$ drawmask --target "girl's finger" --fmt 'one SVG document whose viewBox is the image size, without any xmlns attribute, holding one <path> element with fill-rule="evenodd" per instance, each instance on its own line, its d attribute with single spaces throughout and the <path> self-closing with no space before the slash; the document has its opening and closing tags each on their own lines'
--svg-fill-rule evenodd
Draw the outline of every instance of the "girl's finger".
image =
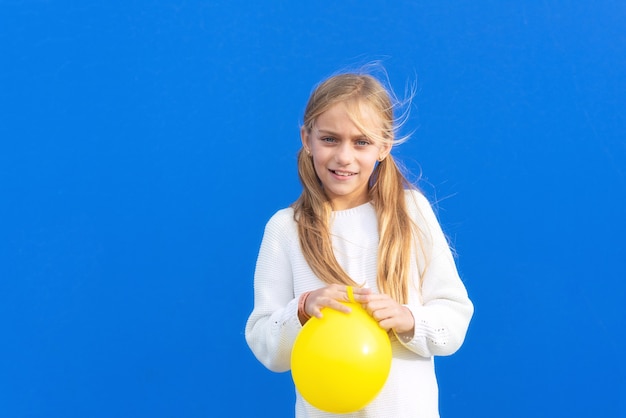
<svg viewBox="0 0 626 418">
<path fill-rule="evenodd" d="M 346 301 L 358 303 L 364 303 L 368 302 L 371 294 L 371 289 L 358 287 L 346 286 L 345 294 L 346 296 L 345 302 Z"/>
</svg>

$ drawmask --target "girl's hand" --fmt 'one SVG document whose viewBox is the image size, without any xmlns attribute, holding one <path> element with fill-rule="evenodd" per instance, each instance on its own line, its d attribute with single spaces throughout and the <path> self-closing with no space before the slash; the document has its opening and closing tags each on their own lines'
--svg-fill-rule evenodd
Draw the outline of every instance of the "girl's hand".
<svg viewBox="0 0 626 418">
<path fill-rule="evenodd" d="M 368 296 L 368 302 L 363 305 L 370 315 L 379 323 L 380 327 L 388 331 L 392 328 L 397 334 L 413 333 L 415 322 L 412 313 L 408 308 L 400 304 L 389 296 L 385 294 L 372 294 Z"/>
<path fill-rule="evenodd" d="M 348 286 L 335 284 L 312 291 L 306 299 L 304 309 L 306 314 L 320 318 L 322 317 L 322 308 L 328 307 L 344 313 L 350 313 L 350 308 L 340 302 L 350 302 L 350 299 Z M 370 288 L 351 287 L 354 301 L 363 305 L 367 303 L 372 293 Z"/>
</svg>

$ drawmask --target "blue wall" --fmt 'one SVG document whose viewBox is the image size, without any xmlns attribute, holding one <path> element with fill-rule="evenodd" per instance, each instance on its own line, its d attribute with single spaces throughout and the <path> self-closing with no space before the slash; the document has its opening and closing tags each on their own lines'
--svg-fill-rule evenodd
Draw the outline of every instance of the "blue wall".
<svg viewBox="0 0 626 418">
<path fill-rule="evenodd" d="M 407 82 L 417 81 L 418 89 L 407 131 L 415 130 L 412 140 L 394 151 L 411 170 L 422 175 L 420 184 L 434 203 L 458 254 L 458 266 L 477 309 L 464 347 L 452 357 L 438 359 L 442 417 L 626 417 L 625 313 L 626 291 L 626 6 L 620 1 L 458 2 L 301 2 L 183 1 L 67 2 L 0 0 L 0 417 L 155 417 L 258 416 L 261 410 L 276 416 L 290 416 L 294 397 L 290 375 L 269 373 L 255 360 L 244 342 L 243 328 L 252 304 L 252 275 L 263 226 L 274 211 L 291 203 L 300 192 L 294 164 L 300 116 L 311 88 L 318 80 L 343 67 L 381 58 L 399 94 Z"/>
</svg>

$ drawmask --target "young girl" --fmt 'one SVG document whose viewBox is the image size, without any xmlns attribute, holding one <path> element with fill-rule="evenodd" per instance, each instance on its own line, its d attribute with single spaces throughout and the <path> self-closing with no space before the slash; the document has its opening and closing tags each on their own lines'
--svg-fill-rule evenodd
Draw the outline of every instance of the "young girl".
<svg viewBox="0 0 626 418">
<path fill-rule="evenodd" d="M 258 360 L 273 372 L 289 371 L 293 344 L 301 328 L 311 316 L 321 317 L 323 307 L 346 312 L 350 310 L 340 302 L 349 300 L 347 287 L 351 286 L 353 296 L 390 335 L 393 355 L 390 373 L 382 390 L 363 410 L 343 416 L 362 417 L 438 417 L 438 393 L 433 357 L 453 354 L 462 345 L 474 309 L 458 273 L 449 247 L 429 202 L 400 172 L 390 152 L 398 140 L 394 137 L 398 127 L 391 95 L 376 78 L 365 74 L 340 74 L 323 81 L 313 92 L 306 107 L 301 132 L 302 147 L 298 155 L 298 171 L 303 187 L 302 194 L 294 204 L 275 213 L 266 226 L 258 257 L 254 279 L 254 308 L 246 324 L 246 340 Z M 316 409 L 296 393 L 296 417 L 324 417 L 334 415 Z"/>
</svg>

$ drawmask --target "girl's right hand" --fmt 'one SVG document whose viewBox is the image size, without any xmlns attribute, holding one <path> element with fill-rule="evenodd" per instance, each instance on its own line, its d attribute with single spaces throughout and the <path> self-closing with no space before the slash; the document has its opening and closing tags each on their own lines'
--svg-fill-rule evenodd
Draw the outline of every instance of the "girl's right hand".
<svg viewBox="0 0 626 418">
<path fill-rule="evenodd" d="M 305 313 L 310 316 L 314 316 L 318 318 L 322 318 L 322 308 L 328 307 L 344 313 L 350 313 L 350 308 L 340 302 L 351 302 L 347 285 L 332 284 L 331 285 L 312 291 L 306 299 L 304 307 Z M 355 303 L 366 304 L 369 302 L 369 297 L 372 293 L 371 289 L 359 287 L 351 287 L 354 300 Z"/>
</svg>

